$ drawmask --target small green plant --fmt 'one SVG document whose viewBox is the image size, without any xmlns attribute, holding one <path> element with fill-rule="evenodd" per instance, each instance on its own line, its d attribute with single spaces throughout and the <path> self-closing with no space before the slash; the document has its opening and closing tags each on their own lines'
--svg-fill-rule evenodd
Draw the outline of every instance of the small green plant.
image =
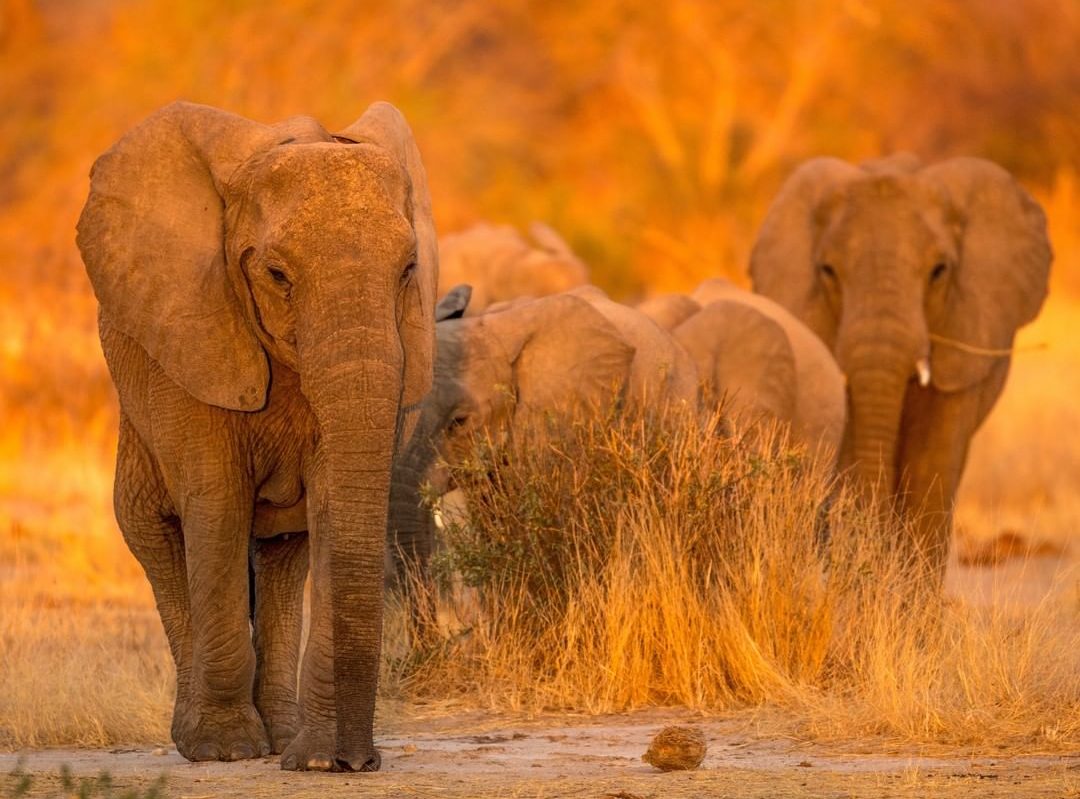
<svg viewBox="0 0 1080 799">
<path fill-rule="evenodd" d="M 97 796 L 101 799 L 164 799 L 167 779 L 163 773 L 149 786 L 144 790 L 138 788 L 120 789 L 114 785 L 111 775 L 104 770 L 95 777 L 76 777 L 67 763 L 60 767 L 59 778 L 59 790 L 55 796 L 67 799 L 74 797 L 81 799 L 93 799 Z M 7 794 L 12 799 L 17 799 L 29 795 L 34 782 L 34 776 L 26 771 L 24 761 L 20 760 L 13 771 L 8 774 L 12 781 Z"/>
</svg>

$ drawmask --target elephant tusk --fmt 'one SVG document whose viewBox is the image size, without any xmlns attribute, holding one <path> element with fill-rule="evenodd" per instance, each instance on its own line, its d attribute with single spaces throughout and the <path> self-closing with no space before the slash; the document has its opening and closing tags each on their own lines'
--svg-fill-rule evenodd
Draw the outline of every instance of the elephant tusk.
<svg viewBox="0 0 1080 799">
<path fill-rule="evenodd" d="M 445 531 L 446 525 L 440 506 L 437 502 L 432 509 L 432 514 L 436 528 L 440 531 Z"/>
<path fill-rule="evenodd" d="M 919 359 L 916 363 L 916 370 L 920 387 L 926 388 L 930 383 L 931 379 L 931 371 L 928 359 L 924 357 Z"/>
</svg>

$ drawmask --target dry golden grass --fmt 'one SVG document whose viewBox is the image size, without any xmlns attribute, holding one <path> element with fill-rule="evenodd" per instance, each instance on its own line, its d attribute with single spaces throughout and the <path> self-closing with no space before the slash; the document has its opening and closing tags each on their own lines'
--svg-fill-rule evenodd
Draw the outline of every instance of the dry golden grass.
<svg viewBox="0 0 1080 799">
<path fill-rule="evenodd" d="M 469 500 L 469 518 L 450 525 L 443 573 L 458 572 L 474 590 L 449 594 L 464 623 L 452 633 L 423 636 L 405 687 L 416 696 L 456 696 L 494 708 L 610 712 L 665 704 L 717 711 L 753 703 L 785 709 L 786 732 L 822 739 L 881 736 L 893 741 L 951 745 L 980 750 L 1063 750 L 1080 743 L 1080 627 L 1076 597 L 1067 604 L 1008 610 L 942 602 L 938 592 L 916 579 L 894 543 L 901 534 L 895 522 L 869 518 L 806 457 L 777 442 L 757 448 L 708 430 L 682 419 L 648 430 L 635 420 L 576 425 L 555 447 L 523 446 L 505 459 L 483 443 L 457 476 Z M 821 547 L 817 534 L 826 504 L 830 545 Z"/>
</svg>

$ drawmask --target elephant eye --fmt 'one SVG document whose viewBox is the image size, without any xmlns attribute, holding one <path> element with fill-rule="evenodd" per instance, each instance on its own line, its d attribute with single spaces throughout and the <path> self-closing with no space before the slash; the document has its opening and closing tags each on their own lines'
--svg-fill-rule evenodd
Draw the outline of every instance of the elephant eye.
<svg viewBox="0 0 1080 799">
<path fill-rule="evenodd" d="M 277 267 L 271 266 L 267 268 L 268 274 L 275 283 L 286 287 L 291 285 L 291 283 L 284 271 Z"/>
<path fill-rule="evenodd" d="M 469 422 L 469 414 L 459 413 L 454 415 L 447 428 L 451 430 L 456 430 L 461 428 Z"/>
<path fill-rule="evenodd" d="M 947 264 L 943 262 L 939 262 L 935 264 L 930 273 L 930 282 L 936 282 L 944 275 L 947 270 Z"/>
<path fill-rule="evenodd" d="M 402 287 L 408 285 L 411 281 L 417 269 L 417 264 L 414 258 L 405 267 L 400 275 L 399 284 Z"/>
<path fill-rule="evenodd" d="M 827 263 L 822 263 L 818 268 L 821 275 L 825 278 L 831 280 L 836 280 L 837 275 L 833 266 Z"/>
</svg>

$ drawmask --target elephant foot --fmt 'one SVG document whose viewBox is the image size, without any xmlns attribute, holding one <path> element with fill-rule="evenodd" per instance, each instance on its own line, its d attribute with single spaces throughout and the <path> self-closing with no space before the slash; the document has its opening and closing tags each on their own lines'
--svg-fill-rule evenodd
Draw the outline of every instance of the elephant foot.
<svg viewBox="0 0 1080 799">
<path fill-rule="evenodd" d="M 281 758 L 282 770 L 303 771 L 355 772 L 374 772 L 380 768 L 381 758 L 377 749 L 373 745 L 366 751 L 345 757 L 335 755 L 335 738 L 332 733 L 320 734 L 305 728 L 285 750 Z"/>
<path fill-rule="evenodd" d="M 193 703 L 184 708 L 178 708 L 178 714 L 173 723 L 173 738 L 179 753 L 190 761 L 231 761 L 263 757 L 269 754 L 270 746 L 262 719 L 252 704 L 242 704 L 230 707 L 214 707 Z"/>
<path fill-rule="evenodd" d="M 262 703 L 256 703 L 263 720 L 269 740 L 271 754 L 281 754 L 292 743 L 297 736 L 300 726 L 298 708 L 296 702 L 285 702 L 269 705 Z"/>
</svg>

